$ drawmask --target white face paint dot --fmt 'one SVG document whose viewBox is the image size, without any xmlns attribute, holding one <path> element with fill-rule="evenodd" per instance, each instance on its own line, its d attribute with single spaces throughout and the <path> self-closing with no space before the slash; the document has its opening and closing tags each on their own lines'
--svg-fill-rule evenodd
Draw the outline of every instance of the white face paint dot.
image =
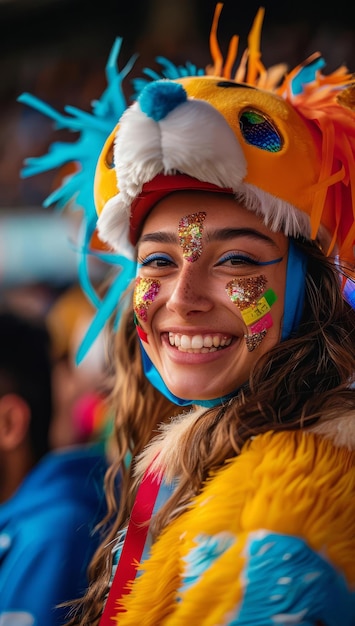
<svg viewBox="0 0 355 626">
<path fill-rule="evenodd" d="M 313 571 L 315 572 L 310 572 L 303 576 L 303 580 L 307 583 L 310 583 L 317 579 L 321 576 L 321 572 L 319 571 Z"/>
<path fill-rule="evenodd" d="M 6 533 L 2 533 L 1 535 L 0 533 L 0 549 L 4 549 L 8 548 L 11 544 L 11 540 L 10 536 Z"/>
<path fill-rule="evenodd" d="M 292 578 L 288 577 L 282 577 L 277 580 L 278 584 L 283 585 L 287 585 L 291 583 L 292 582 Z"/>
</svg>

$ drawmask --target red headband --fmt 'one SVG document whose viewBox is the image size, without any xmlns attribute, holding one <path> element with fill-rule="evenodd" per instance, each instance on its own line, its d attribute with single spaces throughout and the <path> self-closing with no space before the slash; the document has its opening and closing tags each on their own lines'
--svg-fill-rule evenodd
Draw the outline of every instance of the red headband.
<svg viewBox="0 0 355 626">
<path fill-rule="evenodd" d="M 159 174 L 150 181 L 143 184 L 142 191 L 133 201 L 131 207 L 130 230 L 130 242 L 135 245 L 139 237 L 143 222 L 152 208 L 164 197 L 176 191 L 192 190 L 217 192 L 222 193 L 233 193 L 231 188 L 223 188 L 208 182 L 204 182 L 184 174 L 179 174 L 169 175 Z"/>
</svg>

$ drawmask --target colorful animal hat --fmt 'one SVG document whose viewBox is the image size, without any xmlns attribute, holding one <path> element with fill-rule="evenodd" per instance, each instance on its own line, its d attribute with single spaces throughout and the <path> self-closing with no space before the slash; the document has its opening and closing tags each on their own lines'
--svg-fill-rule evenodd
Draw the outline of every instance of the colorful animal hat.
<svg viewBox="0 0 355 626">
<path fill-rule="evenodd" d="M 160 59 L 163 67 L 162 77 L 147 71 L 151 80 L 132 81 L 136 88 L 135 102 L 121 111 L 114 121 L 112 113 L 116 113 L 112 87 L 120 81 L 112 69 L 115 60 L 112 56 L 108 68 L 109 87 L 94 113 L 98 122 L 110 120 L 111 127 L 104 145 L 100 147 L 94 177 L 92 165 L 87 164 L 87 140 L 81 160 L 82 170 L 71 177 L 46 203 L 66 202 L 74 196 L 84 175 L 94 178 L 94 203 L 98 216 L 97 222 L 92 197 L 84 199 L 88 216 L 83 248 L 90 248 L 95 230 L 107 247 L 101 254 L 121 267 L 120 279 L 105 301 L 98 301 L 83 270 L 87 291 L 99 309 L 94 336 L 114 309 L 114 302 L 132 273 L 126 264 L 134 260 L 134 247 L 144 219 L 158 199 L 176 189 L 206 188 L 234 193 L 251 210 L 262 216 L 268 226 L 289 236 L 316 240 L 327 255 L 334 256 L 349 278 L 343 280 L 344 294 L 353 299 L 355 224 L 355 78 L 343 67 L 328 75 L 321 73 L 325 63 L 318 52 L 287 74 L 283 65 L 266 70 L 261 61 L 260 40 L 264 10 L 259 9 L 248 39 L 248 46 L 235 73 L 231 70 L 237 56 L 238 38 L 233 36 L 225 64 L 217 43 L 217 25 L 223 4 L 217 3 L 210 40 L 214 64 L 202 72 L 190 64 L 183 68 L 177 68 L 164 59 Z M 24 176 L 49 168 L 45 157 L 28 160 Z M 73 146 L 66 152 L 55 151 L 56 167 L 74 159 Z M 19 99 L 43 110 L 42 104 L 25 94 Z M 47 109 L 46 113 L 58 120 L 57 113 Z M 82 126 L 81 139 L 89 132 Z"/>
</svg>

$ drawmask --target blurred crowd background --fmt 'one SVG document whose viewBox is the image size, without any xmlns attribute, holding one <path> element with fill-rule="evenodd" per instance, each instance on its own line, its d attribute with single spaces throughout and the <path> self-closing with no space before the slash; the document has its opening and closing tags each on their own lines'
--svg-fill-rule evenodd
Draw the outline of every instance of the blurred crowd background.
<svg viewBox="0 0 355 626">
<path fill-rule="evenodd" d="M 141 76 L 145 67 L 161 70 L 155 58 L 160 55 L 180 66 L 189 61 L 201 69 L 210 64 L 209 35 L 217 0 L 0 0 L 0 589 L 0 623 L 24 623 L 23 618 L 47 626 L 63 622 L 54 620 L 53 605 L 80 595 L 87 583 L 86 568 L 101 536 L 91 531 L 106 512 L 103 476 L 116 451 L 113 439 L 113 414 L 109 403 L 110 373 L 106 358 L 106 335 L 101 333 L 80 365 L 76 364 L 77 350 L 96 312 L 78 284 L 78 259 L 74 249 L 80 233 L 81 211 L 63 211 L 43 207 L 43 203 L 68 172 L 66 168 L 26 178 L 20 176 L 26 158 L 44 155 L 54 141 L 77 141 L 76 133 L 55 129 L 52 120 L 17 100 L 26 91 L 63 114 L 66 104 L 90 114 L 93 102 L 99 99 L 107 86 L 105 70 L 108 57 L 117 36 L 123 39 L 117 63 L 122 70 L 135 52 L 139 55 L 123 86 L 126 99 L 130 103 L 131 80 Z M 225 58 L 232 35 L 240 35 L 237 64 L 247 45 L 247 37 L 260 5 L 265 7 L 261 46 L 263 63 L 267 67 L 283 62 L 291 69 L 319 50 L 327 61 L 326 72 L 345 64 L 355 72 L 355 23 L 351 3 L 342 1 L 320 4 L 302 0 L 291 2 L 225 0 L 218 27 L 218 42 Z M 109 285 L 110 266 L 90 256 L 90 272 L 100 291 Z M 45 335 L 34 330 L 38 322 L 45 327 Z M 8 310 L 20 317 L 11 321 Z M 47 335 L 50 352 L 47 356 Z"/>
<path fill-rule="evenodd" d="M 0 0 L 0 298 L 28 313 L 45 317 L 53 335 L 56 362 L 72 366 L 75 348 L 93 313 L 85 299 L 78 294 L 76 256 L 68 242 L 75 239 L 80 219 L 42 208 L 42 203 L 55 185 L 57 172 L 48 172 L 32 178 L 21 178 L 20 173 L 25 158 L 44 154 L 53 141 L 70 140 L 63 131 L 55 131 L 51 120 L 16 100 L 24 92 L 31 93 L 61 112 L 67 103 L 88 112 L 92 101 L 100 97 L 106 86 L 105 65 L 116 36 L 124 38 L 118 64 L 121 68 L 136 51 L 139 55 L 132 72 L 126 80 L 125 89 L 129 99 L 131 78 L 140 75 L 144 67 L 158 68 L 155 61 L 157 55 L 165 56 L 176 64 L 184 64 L 188 60 L 202 68 L 210 63 L 209 34 L 216 0 L 104 0 L 89 2 L 85 0 Z M 322 5 L 301 0 L 294 2 L 225 0 L 218 31 L 220 46 L 225 55 L 232 34 L 240 35 L 239 52 L 245 49 L 249 31 L 259 6 L 266 7 L 262 36 L 262 60 L 266 67 L 285 61 L 291 69 L 313 52 L 320 50 L 326 59 L 329 73 L 344 63 L 355 72 L 355 20 L 348 2 L 344 0 Z M 99 379 L 103 361 L 102 351 L 100 346 L 76 374 L 80 382 L 73 378 L 72 368 L 60 392 L 61 405 L 57 412 L 69 416 L 68 405 L 75 406 L 84 389 L 90 390 Z M 93 422 L 93 406 L 89 401 L 79 409 L 87 411 L 85 424 L 66 420 L 65 427 L 54 436 L 56 446 L 69 443 L 76 437 L 85 437 Z"/>
<path fill-rule="evenodd" d="M 210 62 L 208 39 L 216 0 L 103 0 L 91 2 L 84 0 L 0 0 L 0 210 L 13 210 L 40 206 L 53 178 L 49 174 L 20 181 L 19 172 L 24 158 L 43 153 L 54 137 L 51 121 L 15 101 L 22 92 L 29 91 L 61 111 L 66 103 L 89 111 L 91 101 L 100 96 L 105 86 L 104 67 L 115 36 L 124 37 L 119 61 L 121 68 L 135 51 L 139 56 L 131 76 L 138 75 L 144 66 L 154 66 L 154 58 L 160 54 L 179 64 L 189 60 L 202 68 Z M 355 71 L 355 21 L 350 4 L 344 0 L 320 5 L 302 0 L 295 2 L 225 0 L 219 24 L 219 38 L 225 53 L 232 34 L 240 34 L 240 52 L 245 48 L 247 35 L 259 6 L 266 7 L 262 38 L 262 59 L 266 66 L 283 61 L 287 62 L 290 68 L 301 62 L 311 53 L 320 50 L 326 59 L 329 72 L 344 62 Z M 128 77 L 126 86 L 128 94 L 130 85 Z"/>
</svg>

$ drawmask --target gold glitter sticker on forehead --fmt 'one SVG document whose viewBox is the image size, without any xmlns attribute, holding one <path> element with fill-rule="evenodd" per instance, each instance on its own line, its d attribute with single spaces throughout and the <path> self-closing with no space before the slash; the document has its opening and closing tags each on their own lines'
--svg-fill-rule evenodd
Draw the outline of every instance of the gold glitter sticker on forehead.
<svg viewBox="0 0 355 626">
<path fill-rule="evenodd" d="M 237 305 L 240 310 L 245 309 L 256 303 L 264 291 L 267 283 L 267 279 L 265 275 L 260 275 L 255 277 L 242 277 L 231 280 L 226 286 L 226 290 L 231 299 L 231 301 Z"/>
<path fill-rule="evenodd" d="M 134 311 L 139 319 L 147 322 L 147 311 L 149 306 L 155 299 L 159 291 L 161 284 L 159 280 L 147 278 L 137 277 L 133 297 L 133 301 Z"/>
<path fill-rule="evenodd" d="M 190 262 L 196 261 L 200 256 L 202 252 L 202 239 L 203 223 L 206 217 L 206 212 L 198 212 L 187 216 L 180 219 L 178 228 L 179 242 L 183 250 L 183 257 Z"/>
</svg>

